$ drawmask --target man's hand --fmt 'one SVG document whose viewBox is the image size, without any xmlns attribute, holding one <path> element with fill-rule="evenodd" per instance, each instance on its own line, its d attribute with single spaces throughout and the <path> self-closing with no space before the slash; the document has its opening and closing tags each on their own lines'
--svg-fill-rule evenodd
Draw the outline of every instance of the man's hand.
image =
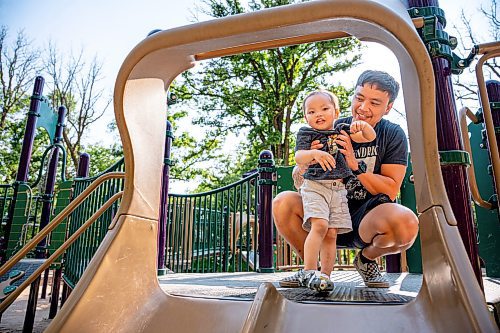
<svg viewBox="0 0 500 333">
<path fill-rule="evenodd" d="M 344 156 L 347 164 L 349 168 L 353 170 L 357 170 L 358 166 L 358 163 L 355 157 L 354 151 L 352 145 L 351 139 L 349 135 L 343 130 L 340 132 L 342 133 L 337 136 L 336 143 L 340 146 L 339 150 Z"/>
</svg>

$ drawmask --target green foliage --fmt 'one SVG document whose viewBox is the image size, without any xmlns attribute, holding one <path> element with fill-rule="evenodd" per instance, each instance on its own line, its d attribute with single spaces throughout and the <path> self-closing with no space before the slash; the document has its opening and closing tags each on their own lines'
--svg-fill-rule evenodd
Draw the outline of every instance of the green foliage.
<svg viewBox="0 0 500 333">
<path fill-rule="evenodd" d="M 95 83 L 100 80 L 101 66 L 95 58 L 87 67 L 81 56 L 65 62 L 63 54 L 53 46 L 49 44 L 48 57 L 44 62 L 44 72 L 40 67 L 40 53 L 38 49 L 32 46 L 30 40 L 22 31 L 18 33 L 17 38 L 8 44 L 8 27 L 0 26 L 0 144 L 0 183 L 11 184 L 15 179 L 20 157 L 31 94 L 35 76 L 40 74 L 46 78 L 45 94 L 56 106 L 65 105 L 68 110 L 65 133 L 63 135 L 67 153 L 67 168 L 66 177 L 73 178 L 78 155 L 82 149 L 81 139 L 90 129 L 90 125 L 100 118 L 109 103 L 108 98 L 104 96 L 102 91 L 96 88 Z M 40 168 L 46 168 L 48 157 L 42 166 L 42 155 L 51 142 L 47 133 L 37 129 L 33 147 L 28 183 L 33 183 L 38 176 Z M 104 147 L 94 145 L 89 147 L 90 153 L 94 155 L 91 167 L 91 172 L 98 172 L 103 170 L 107 167 L 120 155 L 118 146 Z M 102 110 L 97 108 L 99 98 L 105 102 Z"/>
<path fill-rule="evenodd" d="M 174 144 L 180 144 L 191 153 L 184 153 L 181 165 L 177 164 L 174 169 L 183 168 L 178 174 L 193 175 L 189 170 L 196 164 L 189 161 L 200 161 L 200 157 L 218 159 L 209 170 L 197 168 L 195 174 L 202 176 L 204 184 L 222 185 L 235 177 L 222 175 L 240 174 L 256 167 L 256 161 L 261 150 L 270 148 L 277 164 L 288 165 L 292 159 L 294 140 L 291 126 L 301 121 L 303 117 L 300 104 L 305 94 L 320 87 L 330 88 L 338 94 L 344 109 L 349 105 L 348 98 L 350 91 L 341 86 L 333 87 L 329 80 L 337 74 L 346 70 L 359 62 L 360 42 L 352 37 L 334 40 L 297 45 L 266 50 L 213 59 L 201 64 L 198 70 L 183 73 L 181 81 L 172 89 L 182 104 L 201 110 L 197 115 L 193 115 L 184 109 L 185 114 L 191 114 L 193 126 L 206 131 L 201 143 L 197 142 L 191 134 L 187 136 L 181 135 Z M 206 0 L 206 13 L 214 17 L 221 17 L 246 12 L 241 1 Z M 227 136 L 239 138 L 239 144 L 236 157 L 230 158 L 217 151 Z M 287 1 L 255 0 L 248 3 L 249 11 L 289 4 L 303 1 Z"/>
<path fill-rule="evenodd" d="M 90 155 L 90 166 L 89 175 L 92 176 L 96 175 L 105 170 L 112 165 L 119 159 L 123 157 L 123 153 L 121 145 L 115 144 L 109 147 L 105 147 L 97 144 L 86 146 L 85 152 Z"/>
</svg>

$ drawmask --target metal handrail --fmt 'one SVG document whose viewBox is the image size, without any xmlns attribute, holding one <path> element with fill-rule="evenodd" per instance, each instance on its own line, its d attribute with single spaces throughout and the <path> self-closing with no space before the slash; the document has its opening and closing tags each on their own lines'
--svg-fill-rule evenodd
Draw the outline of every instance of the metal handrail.
<svg viewBox="0 0 500 333">
<path fill-rule="evenodd" d="M 113 172 L 101 176 L 92 183 L 79 195 L 64 208 L 54 219 L 35 236 L 31 240 L 0 268 L 0 277 L 5 274 L 19 261 L 52 231 L 71 213 L 85 200 L 87 196 L 91 193 L 101 184 L 105 181 L 111 179 L 125 178 L 125 173 L 121 172 Z"/>
<path fill-rule="evenodd" d="M 474 170 L 474 165 L 472 155 L 472 151 L 468 134 L 468 130 L 466 120 L 467 116 L 475 125 L 478 121 L 477 117 L 476 117 L 468 107 L 464 107 L 459 110 L 459 115 L 462 138 L 464 149 L 469 153 L 470 157 L 470 167 L 467 169 L 469 181 L 469 185 L 474 202 L 479 206 L 486 209 L 490 210 L 494 207 L 491 203 L 483 199 L 481 196 L 478 188 Z"/>
<path fill-rule="evenodd" d="M 251 180 L 257 176 L 258 172 L 259 171 L 255 171 L 247 176 L 235 182 L 217 189 L 212 190 L 198 193 L 184 194 L 169 194 L 169 197 L 190 198 L 204 196 L 213 194 L 227 190 L 239 185 L 240 185 Z"/>
<path fill-rule="evenodd" d="M 500 158 L 497 152 L 499 148 L 497 144 L 492 113 L 490 106 L 484 77 L 482 67 L 486 60 L 496 57 L 500 57 L 500 42 L 494 42 L 490 43 L 478 45 L 478 54 L 484 54 L 478 61 L 476 65 L 476 75 L 483 111 L 483 115 L 486 131 L 488 144 L 490 151 L 490 155 L 496 191 L 500 191 Z"/>
<path fill-rule="evenodd" d="M 36 270 L 14 291 L 5 298 L 0 304 L 0 314 L 4 312 L 8 307 L 22 292 L 27 286 L 34 282 L 36 278 L 50 266 L 58 257 L 62 255 L 67 248 L 90 226 L 117 200 L 123 196 L 123 191 L 122 191 L 115 194 L 95 213 L 74 233 Z M 64 212 L 63 210 L 56 218 Z M 83 192 L 79 197 L 85 193 Z"/>
</svg>

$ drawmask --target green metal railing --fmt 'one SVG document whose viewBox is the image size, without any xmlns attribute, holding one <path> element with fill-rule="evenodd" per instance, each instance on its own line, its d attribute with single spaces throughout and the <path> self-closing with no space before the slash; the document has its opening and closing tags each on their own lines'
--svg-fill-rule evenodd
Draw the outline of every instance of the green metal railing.
<svg viewBox="0 0 500 333">
<path fill-rule="evenodd" d="M 4 244 L 6 237 L 5 233 L 6 225 L 9 219 L 9 212 L 13 197 L 14 191 L 12 184 L 0 184 L 0 263 L 3 263 L 6 259 L 6 254 L 3 250 L 4 248 Z"/>
<path fill-rule="evenodd" d="M 31 186 L 25 183 L 18 183 L 10 186 L 12 190 L 11 194 L 3 194 L 1 203 L 3 207 L 2 222 L 8 223 L 9 218 L 11 220 L 10 235 L 7 247 L 6 257 L 9 258 L 14 254 L 32 238 L 39 232 L 39 226 L 40 222 L 41 210 L 44 200 L 52 200 L 40 194 L 34 194 Z M 17 187 L 17 191 L 14 191 L 15 187 Z M 14 202 L 15 207 L 11 207 Z M 14 199 L 14 192 L 16 195 Z M 4 195 L 6 199 L 3 199 Z"/>
<path fill-rule="evenodd" d="M 66 252 L 65 257 L 64 280 L 72 289 L 79 280 L 102 241 L 117 211 L 121 201 L 117 201 L 101 215 L 97 221 L 84 232 Z M 109 179 L 102 184 L 68 217 L 69 225 L 67 229 L 68 236 L 72 235 L 87 220 L 94 214 L 96 210 L 115 194 L 123 190 L 124 184 L 123 179 Z M 85 178 L 75 178 L 73 186 L 73 197 L 77 196 L 85 190 L 95 179 L 104 174 L 112 172 L 120 172 L 124 171 L 124 161 L 121 159 L 106 170 L 96 176 Z"/>
<path fill-rule="evenodd" d="M 6 222 L 8 218 L 8 214 L 10 205 L 12 201 L 13 191 L 13 186 L 10 184 L 0 184 L 0 235 L 4 234 L 3 233 L 3 226 Z"/>
<path fill-rule="evenodd" d="M 229 272 L 250 271 L 256 269 L 257 257 L 256 251 L 258 226 L 257 215 L 257 204 L 258 200 L 257 183 L 258 173 L 256 172 L 232 184 L 219 189 L 202 193 L 185 195 L 169 194 L 168 199 L 168 216 L 166 232 L 166 267 L 175 272 Z"/>
</svg>

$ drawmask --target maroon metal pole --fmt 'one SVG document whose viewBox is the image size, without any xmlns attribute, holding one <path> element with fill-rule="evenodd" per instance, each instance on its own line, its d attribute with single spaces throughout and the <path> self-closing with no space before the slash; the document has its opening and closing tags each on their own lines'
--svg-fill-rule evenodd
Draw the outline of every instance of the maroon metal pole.
<svg viewBox="0 0 500 333">
<path fill-rule="evenodd" d="M 478 253 L 477 234 L 474 222 L 471 206 L 471 196 L 467 176 L 466 165 L 455 163 L 441 166 L 442 173 L 448 197 L 458 224 L 458 228 L 465 248 L 469 257 L 470 262 L 480 286 L 483 287 Z M 458 121 L 451 77 L 451 65 L 449 60 L 443 56 L 439 55 L 432 58 L 432 62 L 435 75 L 436 91 L 436 119 L 438 130 L 437 136 L 438 142 L 438 148 L 440 152 L 455 151 L 463 151 Z M 408 0 L 408 7 L 438 7 L 439 5 L 437 0 Z M 445 26 L 437 20 L 436 25 L 437 30 L 442 30 Z"/>
<path fill-rule="evenodd" d="M 0 251 L 0 256 L 3 264 L 7 259 L 6 254 L 9 241 L 17 195 L 19 188 L 19 183 L 27 183 L 29 169 L 36 129 L 36 125 L 39 114 L 40 104 L 43 92 L 44 80 L 42 76 L 36 77 L 27 120 L 23 141 L 20 160 L 14 185 L 14 189 L 13 198 L 11 203 L 7 221 L 4 230 L 4 234 L 3 247 Z"/>
<path fill-rule="evenodd" d="M 172 163 L 170 159 L 173 136 L 171 123 L 167 120 L 165 143 L 164 162 L 162 174 L 162 184 L 160 202 L 160 208 L 158 232 L 158 247 L 157 270 L 158 275 L 165 275 L 167 271 L 165 264 L 166 254 L 165 255 L 166 237 L 166 228 L 168 209 L 169 172 L 169 170 Z"/>
<path fill-rule="evenodd" d="M 43 278 L 42 287 L 40 298 L 43 299 L 45 299 L 46 298 L 48 283 L 49 278 L 50 270 L 48 267 L 44 272 L 43 274 Z"/>
<path fill-rule="evenodd" d="M 88 153 L 83 153 L 79 155 L 79 160 L 77 172 L 77 178 L 85 178 L 89 176 L 90 156 Z"/>
<path fill-rule="evenodd" d="M 258 220 L 259 226 L 258 248 L 259 252 L 259 271 L 263 273 L 274 273 L 273 237 L 272 204 L 272 193 L 273 183 L 272 176 L 274 172 L 274 163 L 272 151 L 264 150 L 259 154 L 259 178 L 258 182 L 259 190 Z"/>
<path fill-rule="evenodd" d="M 16 179 L 16 181 L 23 182 L 27 181 L 30 162 L 35 134 L 36 128 L 37 119 L 39 115 L 38 111 L 39 111 L 42 96 L 44 81 L 43 77 L 39 76 L 35 78 L 35 83 L 32 98 L 31 96 L 30 108 L 28 114 L 28 118 L 25 131 L 21 153 L 20 163 L 19 164 Z"/>
<path fill-rule="evenodd" d="M 48 224 L 50 220 L 53 201 L 53 194 L 54 192 L 57 174 L 57 169 L 59 161 L 59 147 L 55 145 L 47 171 L 45 188 L 43 197 L 43 202 L 40 220 L 39 231 L 40 231 Z M 58 122 L 55 131 L 54 144 L 60 144 L 62 141 L 62 131 L 63 131 L 66 114 L 66 108 L 62 105 L 58 110 Z M 46 245 L 47 239 L 45 238 L 36 246 L 36 258 L 42 259 L 46 258 L 47 244 Z"/>
<path fill-rule="evenodd" d="M 62 308 L 66 300 L 69 296 L 71 292 L 71 290 L 67 283 L 63 281 L 63 286 L 61 298 L 61 302 L 60 307 Z"/>
<path fill-rule="evenodd" d="M 52 290 L 50 305 L 49 315 L 49 319 L 53 319 L 57 313 L 57 309 L 59 300 L 60 289 L 62 274 L 62 268 L 60 265 L 54 272 Z"/>
<path fill-rule="evenodd" d="M 40 281 L 40 275 L 30 284 L 30 289 L 24 323 L 23 326 L 23 332 L 30 333 L 33 331 L 33 327 L 36 311 Z"/>
<path fill-rule="evenodd" d="M 386 272 L 389 273 L 400 273 L 401 271 L 401 254 L 396 254 L 386 255 Z"/>
</svg>

